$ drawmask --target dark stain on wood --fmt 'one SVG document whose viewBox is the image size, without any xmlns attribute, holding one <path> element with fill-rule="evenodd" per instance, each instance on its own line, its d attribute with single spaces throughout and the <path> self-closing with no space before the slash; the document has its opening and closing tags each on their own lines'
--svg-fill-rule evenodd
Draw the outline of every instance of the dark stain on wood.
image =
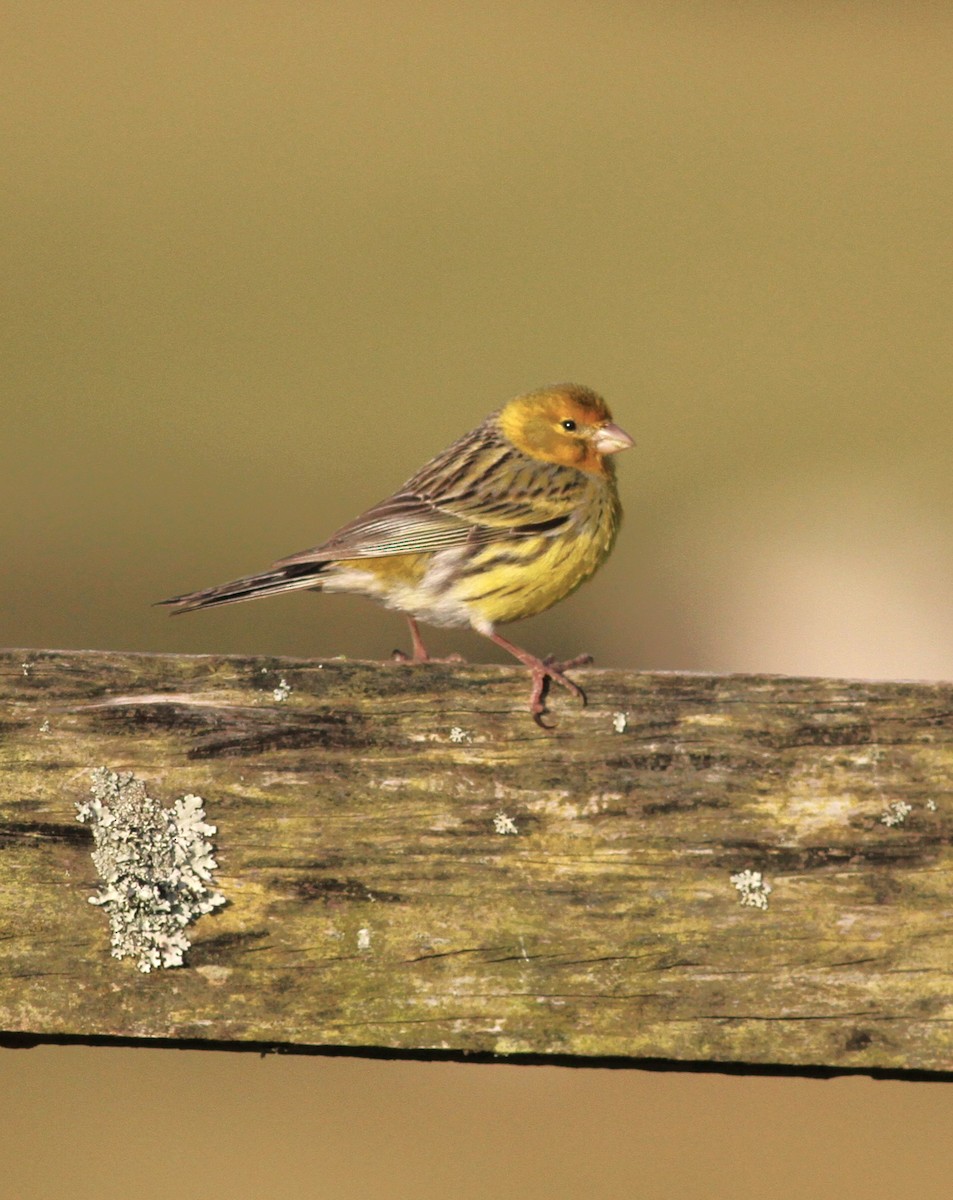
<svg viewBox="0 0 953 1200">
<path fill-rule="evenodd" d="M 260 950 L 271 936 L 267 929 L 252 929 L 240 931 L 232 931 L 202 938 L 195 941 L 189 953 L 189 962 L 192 967 L 232 960 L 237 956 Z"/>
<path fill-rule="evenodd" d="M 0 848 L 15 843 L 25 846 L 33 845 L 38 848 L 45 843 L 54 843 L 78 845 L 91 845 L 93 838 L 90 828 L 77 823 L 73 825 L 50 822 L 22 820 L 18 821 L 2 820 L 0 824 Z"/>
<path fill-rule="evenodd" d="M 357 750 L 370 744 L 364 721 L 356 714 L 336 714 L 325 712 L 301 717 L 293 715 L 270 715 L 265 719 L 236 720 L 219 734 L 206 737 L 188 751 L 189 759 L 210 759 L 224 757 L 257 756 L 269 751 L 344 748 Z"/>
<path fill-rule="evenodd" d="M 398 903 L 403 902 L 403 898 L 400 894 L 369 886 L 361 881 L 353 878 L 340 879 L 315 876 L 302 876 L 289 881 L 280 879 L 274 881 L 276 887 L 289 892 L 301 901 L 348 901 Z"/>
</svg>

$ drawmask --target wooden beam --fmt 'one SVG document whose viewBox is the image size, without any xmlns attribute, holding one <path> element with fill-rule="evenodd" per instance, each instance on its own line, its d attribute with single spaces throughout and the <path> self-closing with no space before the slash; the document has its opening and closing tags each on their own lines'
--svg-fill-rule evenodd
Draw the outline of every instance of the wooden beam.
<svg viewBox="0 0 953 1200">
<path fill-rule="evenodd" d="M 551 698 L 555 732 L 541 732 L 525 713 L 526 673 L 503 667 L 17 650 L 0 652 L 0 1031 L 37 1038 L 151 1038 L 395 1051 L 638 1059 L 834 1068 L 953 1071 L 953 685 L 579 670 L 588 708 L 561 693 Z M 93 863 L 92 823 L 77 820 L 100 768 L 140 790 L 166 808 L 183 795 L 201 796 L 219 867 L 210 883 L 226 900 L 187 927 L 186 965 L 144 972 L 111 956 L 108 907 L 87 902 L 106 888 Z"/>
</svg>

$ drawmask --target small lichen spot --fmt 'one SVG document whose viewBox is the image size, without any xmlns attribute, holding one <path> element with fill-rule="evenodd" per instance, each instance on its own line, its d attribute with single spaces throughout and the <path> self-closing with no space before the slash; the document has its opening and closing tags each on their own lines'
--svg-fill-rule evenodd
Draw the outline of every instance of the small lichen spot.
<svg viewBox="0 0 953 1200">
<path fill-rule="evenodd" d="M 118 959 L 136 956 L 140 972 L 181 965 L 190 943 L 184 929 L 202 915 L 225 903 L 225 897 L 207 886 L 217 865 L 209 837 L 217 828 L 205 822 L 203 800 L 192 793 L 177 799 L 171 808 L 164 808 L 147 794 L 145 785 L 130 773 L 119 774 L 103 767 L 92 772 L 92 800 L 77 804 L 77 820 L 91 825 L 95 846 L 91 856 L 103 884 L 89 902 L 104 908 L 110 920 L 112 955 Z"/>
<path fill-rule="evenodd" d="M 46 734 L 47 733 L 51 732 L 51 727 L 49 719 L 45 719 L 42 723 L 39 728 L 39 732 Z"/>
<path fill-rule="evenodd" d="M 21 665 L 22 676 L 26 677 L 30 675 L 32 669 L 32 665 L 28 662 L 24 661 Z"/>
<path fill-rule="evenodd" d="M 460 726 L 455 726 L 450 729 L 449 736 L 450 743 L 468 743 L 472 741 L 471 735 Z"/>
<path fill-rule="evenodd" d="M 626 730 L 628 722 L 627 714 L 621 712 L 613 713 L 612 722 L 615 732 L 621 734 Z"/>
<path fill-rule="evenodd" d="M 368 928 L 364 927 L 358 930 L 357 937 L 357 950 L 364 952 L 369 951 L 371 947 L 371 934 Z"/>
<path fill-rule="evenodd" d="M 768 907 L 768 896 L 773 890 L 770 884 L 764 881 L 761 871 L 747 869 L 730 876 L 730 881 L 740 893 L 739 903 L 743 906 L 753 907 L 764 910 Z"/>
<path fill-rule="evenodd" d="M 894 801 L 889 803 L 880 818 L 882 823 L 888 827 L 893 827 L 901 825 L 912 810 L 912 805 L 903 801 Z"/>
<path fill-rule="evenodd" d="M 518 830 L 517 826 L 514 820 L 504 812 L 500 811 L 494 815 L 493 822 L 495 832 L 500 835 L 517 834 Z"/>
<path fill-rule="evenodd" d="M 926 808 L 931 811 L 937 811 L 937 804 L 935 800 L 931 798 L 926 801 Z"/>
<path fill-rule="evenodd" d="M 278 684 L 273 690 L 272 695 L 276 702 L 283 702 L 292 694 L 292 688 L 284 677 L 280 677 Z"/>
</svg>

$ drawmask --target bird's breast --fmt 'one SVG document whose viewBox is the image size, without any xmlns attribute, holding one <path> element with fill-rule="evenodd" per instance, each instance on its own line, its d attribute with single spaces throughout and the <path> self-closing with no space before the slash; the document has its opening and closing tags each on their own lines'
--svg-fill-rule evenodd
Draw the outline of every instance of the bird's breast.
<svg viewBox="0 0 953 1200">
<path fill-rule="evenodd" d="M 458 564 L 452 584 L 453 596 L 471 610 L 471 623 L 479 629 L 491 625 L 513 621 L 541 613 L 571 593 L 594 573 L 609 554 L 619 525 L 620 511 L 614 488 L 600 487 L 593 489 L 587 501 L 564 528 L 554 533 L 498 540 L 476 549 L 465 562 Z"/>
<path fill-rule="evenodd" d="M 499 536 L 429 553 L 348 559 L 330 564 L 322 577 L 324 590 L 358 593 L 436 626 L 472 626 L 485 633 L 497 624 L 510 622 L 541 613 L 575 590 L 598 568 L 611 550 L 621 515 L 614 486 L 595 483 L 582 497 L 569 522 L 531 534 L 502 530 Z"/>
</svg>

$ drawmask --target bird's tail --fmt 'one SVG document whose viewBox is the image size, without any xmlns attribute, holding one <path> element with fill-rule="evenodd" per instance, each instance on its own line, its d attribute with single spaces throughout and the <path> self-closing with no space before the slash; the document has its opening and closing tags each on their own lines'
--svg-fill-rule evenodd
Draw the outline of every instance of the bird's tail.
<svg viewBox="0 0 953 1200">
<path fill-rule="evenodd" d="M 175 608 L 173 615 L 204 608 L 239 602 L 301 589 L 321 589 L 320 576 L 327 564 L 314 561 L 283 566 L 277 565 L 265 572 L 240 578 L 218 586 L 181 595 L 157 603 Z"/>
</svg>

